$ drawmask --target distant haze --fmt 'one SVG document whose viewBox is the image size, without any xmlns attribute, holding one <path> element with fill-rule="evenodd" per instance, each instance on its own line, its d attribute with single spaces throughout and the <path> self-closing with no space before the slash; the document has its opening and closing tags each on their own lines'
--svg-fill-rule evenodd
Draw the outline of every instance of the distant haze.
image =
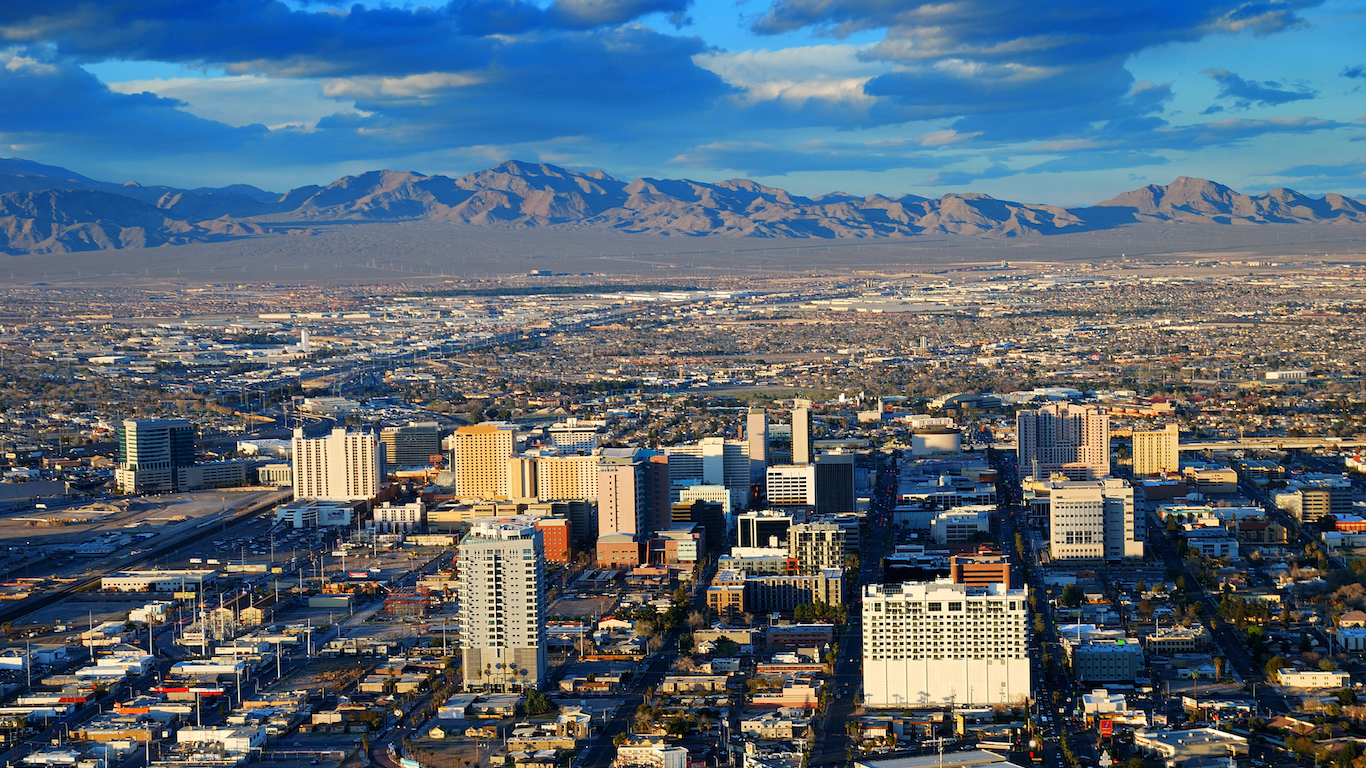
<svg viewBox="0 0 1366 768">
<path fill-rule="evenodd" d="M 68 170 L 19 160 L 0 160 L 0 245 L 7 254 L 0 280 L 102 279 L 223 275 L 222 279 L 353 282 L 524 274 L 532 270 L 665 276 L 885 269 L 974 261 L 1042 261 L 1155 256 L 1193 251 L 1354 258 L 1366 229 L 1366 202 L 1338 195 L 1313 198 L 1285 189 L 1247 196 L 1213 182 L 1182 177 L 1165 186 L 1150 185 L 1089 207 L 1067 208 L 959 193 L 938 198 L 828 195 L 808 199 L 742 179 L 718 184 L 645 178 L 625 183 L 600 172 L 582 173 L 544 164 L 510 162 L 457 179 L 383 170 L 278 194 L 246 186 L 188 190 L 99 182 Z"/>
</svg>

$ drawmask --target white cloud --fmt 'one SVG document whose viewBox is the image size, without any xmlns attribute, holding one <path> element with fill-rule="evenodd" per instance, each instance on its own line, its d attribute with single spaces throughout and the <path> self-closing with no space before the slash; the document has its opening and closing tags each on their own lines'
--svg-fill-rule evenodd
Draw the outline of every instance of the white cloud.
<svg viewBox="0 0 1366 768">
<path fill-rule="evenodd" d="M 184 111 L 199 117 L 237 127 L 255 124 L 269 125 L 273 129 L 313 129 L 321 118 L 341 112 L 354 112 L 354 105 L 324 96 L 317 82 L 303 79 L 273 78 L 249 75 L 232 75 L 206 78 L 184 77 L 135 80 L 107 83 L 108 87 L 115 92 L 129 94 L 147 92 L 185 102 Z"/>
<path fill-rule="evenodd" d="M 481 79 L 468 74 L 449 72 L 432 72 L 401 77 L 368 76 L 343 79 L 331 79 L 323 82 L 322 93 L 329 98 L 371 98 L 380 97 L 403 98 L 422 98 L 440 91 L 477 84 Z"/>
<path fill-rule="evenodd" d="M 839 102 L 865 108 L 876 100 L 864 92 L 863 87 L 871 78 L 889 69 L 888 65 L 860 60 L 859 55 L 865 46 L 843 45 L 818 45 L 794 47 L 775 51 L 765 50 L 698 54 L 692 58 L 698 66 L 716 74 L 729 84 L 745 91 L 742 101 L 749 104 L 767 101 L 781 101 L 797 107 L 811 99 L 835 103 Z"/>
<path fill-rule="evenodd" d="M 21 49 L 0 50 L 0 62 L 5 70 L 12 72 L 18 72 L 22 70 L 27 70 L 34 74 L 55 74 L 58 70 L 57 66 L 43 62 L 21 53 Z"/>
</svg>

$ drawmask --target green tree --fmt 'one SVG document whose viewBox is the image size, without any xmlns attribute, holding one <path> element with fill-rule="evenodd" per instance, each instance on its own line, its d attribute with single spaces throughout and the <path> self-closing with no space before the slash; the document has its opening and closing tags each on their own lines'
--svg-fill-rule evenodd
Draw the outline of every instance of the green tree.
<svg viewBox="0 0 1366 768">
<path fill-rule="evenodd" d="M 1074 608 L 1079 606 L 1085 597 L 1084 591 L 1075 584 L 1068 584 L 1064 588 L 1059 599 L 1060 604 L 1069 608 Z"/>
</svg>

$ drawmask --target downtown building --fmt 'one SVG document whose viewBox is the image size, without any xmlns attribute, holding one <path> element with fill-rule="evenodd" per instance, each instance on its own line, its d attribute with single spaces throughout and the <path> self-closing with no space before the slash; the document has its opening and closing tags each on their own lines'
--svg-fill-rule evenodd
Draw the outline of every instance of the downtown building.
<svg viewBox="0 0 1366 768">
<path fill-rule="evenodd" d="M 863 638 L 863 682 L 866 707 L 877 708 L 941 707 L 947 705 L 1020 705 L 1031 697 L 1031 674 L 1027 646 L 1027 591 L 1002 584 L 970 585 L 938 581 L 865 585 L 862 604 Z"/>
<path fill-rule="evenodd" d="M 436 422 L 411 422 L 407 425 L 386 427 L 381 430 L 379 438 L 384 447 L 386 466 L 392 469 L 399 469 L 431 466 L 434 458 L 439 460 L 442 454 L 440 430 Z"/>
<path fill-rule="evenodd" d="M 118 464 L 115 474 L 117 489 L 123 493 L 149 493 L 179 490 L 178 473 L 194 464 L 195 429 L 187 419 L 128 420 L 121 421 L 117 428 Z"/>
<path fill-rule="evenodd" d="M 1050 502 L 1049 557 L 1053 560 L 1117 560 L 1143 558 L 1144 546 L 1137 523 L 1133 488 L 1124 480 L 1112 478 L 1098 481 L 1053 481 L 1047 484 Z"/>
<path fill-rule="evenodd" d="M 344 428 L 335 428 L 328 436 L 317 438 L 306 438 L 302 429 L 296 429 L 292 440 L 293 462 L 293 483 L 295 500 L 307 499 L 333 501 L 372 500 L 378 493 L 384 477 L 382 465 L 383 448 L 373 434 L 347 432 Z"/>
<path fill-rule="evenodd" d="M 528 690 L 541 686 L 547 672 L 546 595 L 543 536 L 534 518 L 523 516 L 476 521 L 457 547 L 460 642 L 465 690 Z"/>
<path fill-rule="evenodd" d="M 509 468 L 508 460 L 515 456 L 516 438 L 514 425 L 500 422 L 485 422 L 458 428 L 453 436 L 451 468 L 454 474 L 456 493 L 464 497 L 487 499 L 507 499 L 510 495 Z"/>
<path fill-rule="evenodd" d="M 1092 480 L 1108 477 L 1110 473 L 1109 416 L 1099 408 L 1062 403 L 1051 403 L 1035 410 L 1021 410 L 1017 415 L 1017 470 L 1019 478 L 1047 478 L 1059 472 L 1072 480 Z"/>
<path fill-rule="evenodd" d="M 1135 477 L 1143 476 L 1162 475 L 1179 471 L 1179 432 L 1177 424 L 1168 424 L 1163 429 L 1145 431 L 1135 430 L 1132 434 L 1132 453 L 1133 467 L 1132 472 Z"/>
</svg>

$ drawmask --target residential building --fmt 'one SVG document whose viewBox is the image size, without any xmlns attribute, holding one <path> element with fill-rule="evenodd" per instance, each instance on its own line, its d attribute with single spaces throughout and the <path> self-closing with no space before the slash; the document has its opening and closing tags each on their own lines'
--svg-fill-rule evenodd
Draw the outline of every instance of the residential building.
<svg viewBox="0 0 1366 768">
<path fill-rule="evenodd" d="M 381 430 L 379 438 L 384 447 L 386 467 L 392 469 L 432 466 L 434 456 L 439 459 L 441 452 L 441 439 L 439 425 L 435 422 L 411 422 L 405 426 L 396 426 L 386 427 Z"/>
<path fill-rule="evenodd" d="M 1147 431 L 1135 430 L 1132 434 L 1133 475 L 1137 476 L 1160 475 L 1179 470 L 1178 446 L 1179 430 L 1177 424 L 1168 424 L 1163 429 Z"/>
<path fill-rule="evenodd" d="M 116 485 L 120 493 L 138 494 L 179 491 L 178 472 L 194 465 L 195 429 L 187 419 L 129 419 L 121 422 L 116 429 L 118 448 L 118 466 L 115 472 Z"/>
<path fill-rule="evenodd" d="M 1133 489 L 1123 480 L 1108 479 L 1096 481 L 1051 481 L 1048 487 L 1050 502 L 1050 557 L 1054 560 L 1078 559 L 1089 560 L 1116 560 L 1143 557 L 1143 542 L 1137 538 Z"/>
<path fill-rule="evenodd" d="M 1036 410 L 1021 410 L 1017 415 L 1017 456 L 1019 477 L 1045 478 L 1059 472 L 1074 480 L 1093 480 L 1107 477 L 1110 473 L 1109 417 L 1102 409 L 1065 403 L 1051 403 Z"/>
<path fill-rule="evenodd" d="M 508 460 L 516 453 L 516 438 L 514 425 L 497 422 L 486 422 L 458 428 L 454 434 L 451 466 L 455 477 L 455 490 L 460 496 L 488 499 L 505 499 L 509 497 Z"/>
<path fill-rule="evenodd" d="M 845 531 L 843 527 L 831 521 L 818 520 L 794 525 L 788 531 L 788 555 L 796 560 L 799 574 L 814 574 L 826 569 L 843 569 L 845 560 Z"/>
<path fill-rule="evenodd" d="M 547 562 L 568 563 L 573 555 L 573 538 L 571 521 L 564 517 L 547 517 L 535 517 L 535 525 L 541 534 L 544 554 Z"/>
<path fill-rule="evenodd" d="M 688 768 L 688 750 L 681 746 L 669 744 L 661 739 L 649 737 L 635 737 L 618 746 L 616 756 L 612 763 L 612 768 Z"/>
<path fill-rule="evenodd" d="M 376 497 L 383 479 L 379 442 L 373 434 L 348 432 L 345 428 L 335 428 L 327 437 L 305 438 L 303 428 L 295 429 L 292 443 L 294 494 L 296 500 L 309 499 L 336 501 L 367 500 Z"/>
<path fill-rule="evenodd" d="M 546 594 L 543 539 L 534 518 L 522 516 L 476 521 L 457 548 L 460 639 L 466 689 L 530 689 L 539 687 L 547 671 Z"/>
<path fill-rule="evenodd" d="M 979 587 L 938 581 L 865 585 L 862 603 L 863 637 L 863 666 L 865 705 L 871 707 L 938 707 L 946 705 L 1020 705 L 1031 697 L 1030 666 L 1027 648 L 1027 590 L 1010 588 L 998 582 Z"/>
</svg>

